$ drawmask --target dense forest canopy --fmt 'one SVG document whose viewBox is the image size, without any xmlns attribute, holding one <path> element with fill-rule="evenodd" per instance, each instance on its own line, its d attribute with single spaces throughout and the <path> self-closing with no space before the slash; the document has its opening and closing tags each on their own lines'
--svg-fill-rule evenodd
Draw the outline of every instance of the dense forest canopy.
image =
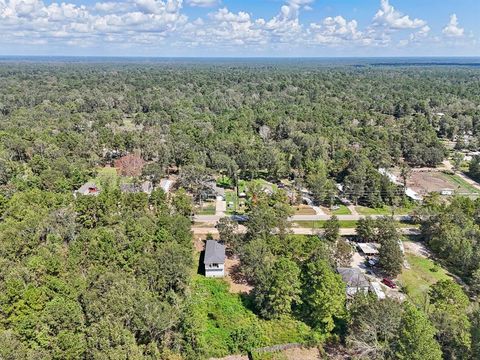
<svg viewBox="0 0 480 360">
<path fill-rule="evenodd" d="M 448 156 L 447 141 L 455 141 L 458 149 L 478 150 L 480 142 L 480 69 L 474 67 L 424 66 L 393 67 L 383 66 L 321 65 L 312 60 L 298 63 L 260 60 L 256 62 L 205 62 L 125 63 L 87 62 L 1 63 L 0 72 L 0 359 L 197 359 L 242 352 L 281 342 L 300 342 L 311 346 L 329 342 L 343 345 L 363 359 L 473 359 L 479 356 L 480 315 L 458 284 L 450 280 L 440 281 L 431 288 L 423 306 L 359 297 L 346 307 L 345 285 L 334 268 L 350 262 L 351 247 L 340 235 L 338 218 L 327 220 L 323 236 L 293 236 L 290 231 L 291 206 L 284 191 L 263 192 L 252 186 L 248 194 L 246 234 L 238 235 L 236 222 L 226 218 L 219 221 L 218 230 L 229 251 L 236 252 L 253 289 L 249 298 L 233 297 L 225 289 L 225 284 L 196 276 L 197 262 L 191 231 L 192 198 L 182 189 L 171 195 L 157 189 L 150 194 L 121 192 L 118 183 L 98 174 L 114 163 L 134 166 L 121 176 L 150 178 L 155 184 L 170 171 L 179 171 L 179 181 L 188 191 L 196 182 L 219 174 L 235 181 L 265 178 L 274 181 L 289 178 L 310 189 L 317 202 L 330 205 L 340 183 L 350 200 L 374 207 L 393 203 L 404 192 L 377 171 L 381 168 L 435 167 Z M 436 255 L 465 279 L 475 295 L 479 293 L 479 201 L 456 199 L 449 205 L 432 198 L 417 212 L 423 235 Z M 399 236 L 394 219 L 359 220 L 358 231 L 366 238 L 377 237 L 383 248 L 381 264 L 392 276 L 401 271 L 403 260 L 398 244 Z M 74 191 L 93 178 L 99 179 L 99 196 L 72 195 Z M 469 173 L 479 177 L 479 158 L 474 158 Z"/>
</svg>

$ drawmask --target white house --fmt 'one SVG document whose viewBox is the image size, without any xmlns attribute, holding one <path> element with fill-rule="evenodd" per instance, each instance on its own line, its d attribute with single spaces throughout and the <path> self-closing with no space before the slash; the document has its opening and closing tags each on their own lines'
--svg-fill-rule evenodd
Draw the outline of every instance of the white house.
<svg viewBox="0 0 480 360">
<path fill-rule="evenodd" d="M 225 246 L 216 241 L 212 240 L 207 240 L 205 250 L 204 262 L 205 268 L 205 273 L 206 277 L 224 277 L 225 250 Z"/>
</svg>

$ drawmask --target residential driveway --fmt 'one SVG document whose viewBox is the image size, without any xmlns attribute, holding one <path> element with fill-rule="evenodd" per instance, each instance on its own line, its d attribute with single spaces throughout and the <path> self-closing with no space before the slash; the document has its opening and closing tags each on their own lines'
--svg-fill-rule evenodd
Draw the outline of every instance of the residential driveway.
<svg viewBox="0 0 480 360">
<path fill-rule="evenodd" d="M 319 206 L 313 206 L 312 204 L 311 208 L 315 211 L 316 215 L 326 215 L 323 211 Z"/>
<path fill-rule="evenodd" d="M 215 215 L 220 217 L 224 217 L 225 215 L 226 210 L 227 206 L 226 201 L 221 197 L 217 197 L 216 202 L 216 213 Z"/>
<path fill-rule="evenodd" d="M 357 211 L 355 206 L 353 205 L 348 205 L 347 207 L 349 211 L 350 211 L 352 215 L 358 216 L 359 215 Z"/>
</svg>

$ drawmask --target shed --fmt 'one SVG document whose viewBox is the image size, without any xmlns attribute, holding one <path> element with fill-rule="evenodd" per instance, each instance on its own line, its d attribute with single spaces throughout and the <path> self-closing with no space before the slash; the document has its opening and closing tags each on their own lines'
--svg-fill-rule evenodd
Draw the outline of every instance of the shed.
<svg viewBox="0 0 480 360">
<path fill-rule="evenodd" d="M 204 258 L 205 272 L 206 277 L 224 277 L 225 250 L 225 246 L 214 240 L 207 240 L 206 243 Z"/>
<path fill-rule="evenodd" d="M 378 255 L 378 245 L 374 243 L 358 243 L 357 246 L 362 253 L 368 256 Z"/>
</svg>

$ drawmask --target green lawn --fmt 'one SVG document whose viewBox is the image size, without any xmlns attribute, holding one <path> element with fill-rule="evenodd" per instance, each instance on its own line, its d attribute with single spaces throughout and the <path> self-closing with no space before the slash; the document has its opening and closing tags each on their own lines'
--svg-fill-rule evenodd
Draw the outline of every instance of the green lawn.
<svg viewBox="0 0 480 360">
<path fill-rule="evenodd" d="M 91 181 L 101 188 L 101 187 L 106 185 L 107 187 L 114 186 L 116 185 L 120 178 L 117 174 L 117 172 L 115 168 L 111 167 L 105 167 L 101 168 L 98 168 L 96 177 L 90 180 Z"/>
<path fill-rule="evenodd" d="M 280 320 L 262 320 L 248 308 L 248 299 L 242 299 L 241 295 L 229 293 L 227 283 L 222 279 L 216 279 L 206 278 L 200 275 L 195 275 L 192 284 L 192 300 L 190 304 L 189 320 L 194 328 L 197 346 L 205 350 L 205 358 L 216 357 L 223 357 L 230 354 L 241 353 L 260 347 L 288 343 L 305 343 L 312 333 L 311 329 L 302 322 L 287 317 Z"/>
<path fill-rule="evenodd" d="M 347 206 L 343 205 L 336 205 L 340 207 L 339 208 L 335 210 L 331 210 L 331 213 L 334 215 L 350 215 L 351 213 Z"/>
<path fill-rule="evenodd" d="M 232 190 L 227 190 L 225 193 L 225 198 L 227 205 L 227 209 L 226 213 L 230 215 L 235 213 L 235 209 L 238 212 L 243 212 L 239 204 L 241 200 L 237 197 L 236 191 Z M 231 201 L 234 204 L 233 207 L 229 207 L 228 205 Z"/>
<path fill-rule="evenodd" d="M 361 215 L 369 216 L 370 215 L 392 215 L 392 207 L 390 206 L 386 206 L 379 208 L 371 208 L 363 206 L 356 206 L 356 208 L 357 212 Z M 399 207 L 395 208 L 395 215 L 405 215 L 409 213 L 412 209 L 413 208 L 403 207 Z"/>
<path fill-rule="evenodd" d="M 432 260 L 411 254 L 406 254 L 406 259 L 410 265 L 410 269 L 404 269 L 402 273 L 397 277 L 404 288 L 406 293 L 413 302 L 420 305 L 424 300 L 430 286 L 441 280 L 450 278 L 446 271 L 438 265 L 435 265 Z"/>
<path fill-rule="evenodd" d="M 455 175 L 444 173 L 441 174 L 456 186 L 458 188 L 454 189 L 461 192 L 468 192 L 478 194 L 480 194 L 480 190 L 479 190 L 470 184 L 458 175 Z"/>
<path fill-rule="evenodd" d="M 320 229 L 324 227 L 326 220 L 318 220 L 312 221 L 302 220 L 294 221 L 293 224 L 301 228 L 311 228 Z M 357 220 L 339 220 L 340 228 L 356 228 L 357 224 Z M 418 228 L 418 225 L 413 224 L 405 222 L 397 222 L 396 225 L 400 228 Z"/>
<path fill-rule="evenodd" d="M 214 204 L 204 204 L 202 209 L 199 208 L 197 212 L 198 215 L 215 215 L 216 211 L 216 205 Z"/>
</svg>

